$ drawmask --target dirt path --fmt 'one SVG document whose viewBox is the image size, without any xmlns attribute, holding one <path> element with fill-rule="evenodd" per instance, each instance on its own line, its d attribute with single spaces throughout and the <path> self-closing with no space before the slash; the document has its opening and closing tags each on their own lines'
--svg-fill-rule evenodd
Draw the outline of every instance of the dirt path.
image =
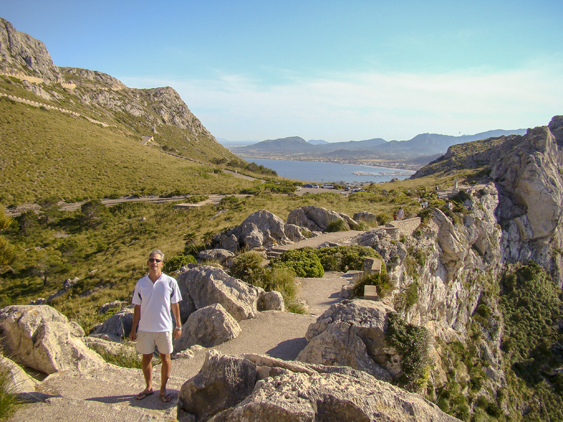
<svg viewBox="0 0 563 422">
<path fill-rule="evenodd" d="M 169 403 L 162 403 L 157 392 L 141 401 L 135 400 L 134 395 L 145 387 L 141 370 L 116 367 L 112 365 L 83 374 L 71 372 L 60 372 L 50 376 L 41 384 L 35 396 L 38 402 L 19 407 L 16 413 L 9 421 L 13 422 L 86 420 L 90 422 L 131 421 L 141 421 L 166 422 L 175 420 L 178 394 L 183 383 L 198 373 L 205 359 L 207 349 L 196 347 L 191 358 L 179 358 L 172 361 L 172 374 L 168 383 L 168 389 L 174 399 Z M 213 348 L 223 353 L 234 355 L 249 353 L 264 354 L 286 360 L 294 360 L 302 349 L 307 345 L 305 334 L 310 324 L 331 305 L 342 300 L 339 295 L 342 284 L 348 284 L 351 275 L 328 271 L 323 278 L 301 278 L 297 280 L 301 285 L 298 297 L 306 301 L 311 311 L 310 316 L 276 311 L 261 312 L 253 319 L 240 321 L 242 332 L 239 337 Z M 154 385 L 158 386 L 160 382 L 160 367 L 155 367 L 153 373 Z"/>
</svg>

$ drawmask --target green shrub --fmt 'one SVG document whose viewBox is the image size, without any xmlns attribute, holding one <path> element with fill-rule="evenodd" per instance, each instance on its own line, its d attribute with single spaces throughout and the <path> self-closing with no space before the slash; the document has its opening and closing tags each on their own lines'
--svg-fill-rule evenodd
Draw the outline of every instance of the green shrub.
<svg viewBox="0 0 563 422">
<path fill-rule="evenodd" d="M 530 262 L 526 264 L 517 264 L 502 277 L 501 284 L 502 289 L 499 303 L 504 319 L 504 327 L 501 350 L 509 367 L 506 369 L 510 392 L 508 396 L 513 407 L 517 407 L 524 403 L 530 407 L 529 420 L 563 420 L 563 392 L 557 378 L 548 374 L 553 373 L 563 365 L 563 354 L 560 346 L 563 342 L 563 332 L 558 327 L 558 323 L 563 320 L 563 304 L 561 300 L 561 290 L 551 279 L 550 275 L 536 263 Z M 479 305 L 476 311 L 477 315 L 489 315 L 489 310 Z M 547 404 L 543 407 L 534 406 L 538 401 Z"/>
<path fill-rule="evenodd" d="M 308 247 L 297 250 L 289 250 L 283 253 L 277 258 L 271 261 L 270 265 L 275 268 L 278 267 L 287 267 L 292 268 L 298 277 L 310 277 L 315 278 L 324 276 L 324 270 L 319 258 L 316 253 L 315 249 Z"/>
<path fill-rule="evenodd" d="M 399 384 L 410 391 L 419 391 L 427 378 L 428 374 L 428 366 L 430 361 L 429 354 L 429 334 L 426 328 L 406 323 L 398 314 L 394 313 L 388 316 L 389 326 L 388 335 L 391 345 L 397 349 L 402 356 L 401 365 L 401 374 L 399 380 Z"/>
<path fill-rule="evenodd" d="M 279 267 L 277 268 L 267 268 L 264 272 L 263 280 L 260 287 L 264 288 L 267 291 L 277 291 L 281 293 L 284 299 L 284 302 L 287 304 L 295 300 L 297 293 L 297 287 L 294 280 L 295 274 L 293 269 L 285 267 Z"/>
<path fill-rule="evenodd" d="M 247 252 L 237 256 L 233 260 L 233 264 L 229 271 L 232 276 L 248 283 L 262 287 L 265 271 L 263 267 L 264 258 L 255 252 Z"/>
<path fill-rule="evenodd" d="M 163 271 L 166 273 L 171 273 L 179 270 L 183 267 L 191 263 L 197 263 L 195 256 L 187 254 L 189 255 L 178 255 L 171 258 L 166 261 L 163 267 Z"/>
<path fill-rule="evenodd" d="M 325 229 L 324 232 L 333 232 L 346 231 L 350 230 L 349 226 L 348 225 L 345 221 L 340 219 L 337 219 L 330 222 Z"/>
<path fill-rule="evenodd" d="M 382 226 L 389 222 L 393 219 L 391 215 L 383 213 L 381 213 L 376 215 L 376 220 L 379 225 Z"/>
<path fill-rule="evenodd" d="M 407 309 L 408 309 L 417 303 L 419 295 L 419 284 L 416 282 L 409 284 L 405 292 L 405 305 Z"/>
<path fill-rule="evenodd" d="M 359 271 L 363 270 L 364 258 L 367 257 L 376 257 L 381 259 L 381 256 L 371 247 L 356 245 L 349 246 L 325 247 L 317 250 L 316 252 L 320 259 L 322 265 L 325 271 L 340 271 L 344 272 L 350 270 L 355 270 Z"/>
<path fill-rule="evenodd" d="M 372 273 L 370 274 L 364 274 L 359 280 L 354 283 L 353 291 L 353 295 L 357 297 L 362 297 L 364 293 L 364 285 L 375 285 L 377 289 L 377 293 L 380 298 L 384 298 L 391 292 L 395 289 L 395 285 L 392 279 L 385 273 Z"/>
</svg>

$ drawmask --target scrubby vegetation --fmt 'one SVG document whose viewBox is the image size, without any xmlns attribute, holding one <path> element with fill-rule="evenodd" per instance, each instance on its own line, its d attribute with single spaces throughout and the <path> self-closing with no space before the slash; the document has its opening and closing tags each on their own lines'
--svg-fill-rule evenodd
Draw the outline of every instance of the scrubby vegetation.
<svg viewBox="0 0 563 422">
<path fill-rule="evenodd" d="M 391 314 L 389 317 L 389 329 L 388 333 L 391 345 L 397 349 L 401 354 L 402 358 L 401 363 L 401 375 L 398 381 L 401 386 L 411 391 L 419 392 L 426 388 L 430 373 L 429 342 L 429 334 L 426 328 L 406 323 L 398 314 Z"/>
<path fill-rule="evenodd" d="M 233 276 L 255 286 L 263 288 L 267 291 L 277 291 L 281 293 L 287 308 L 290 312 L 301 313 L 305 312 L 302 304 L 297 301 L 297 287 L 294 279 L 295 273 L 292 267 L 282 265 L 266 267 L 264 259 L 257 252 L 248 252 L 239 255 L 235 258 L 229 272 Z"/>
<path fill-rule="evenodd" d="M 315 249 L 308 247 L 297 250 L 288 250 L 271 262 L 273 268 L 287 267 L 292 269 L 298 277 L 323 277 L 324 273 L 324 269 L 318 256 Z"/>
<path fill-rule="evenodd" d="M 550 421 L 563 420 L 563 373 L 559 370 L 563 365 L 563 304 L 561 290 L 553 283 L 549 274 L 535 263 L 531 262 L 526 265 L 517 265 L 504 276 L 501 283 L 500 307 L 504 316 L 505 328 L 501 347 L 506 360 L 506 371 L 509 382 L 507 398 L 514 409 L 521 409 L 522 402 L 527 404 L 525 420 Z"/>
<path fill-rule="evenodd" d="M 376 257 L 381 259 L 381 257 L 373 248 L 359 245 L 352 245 L 350 246 L 324 247 L 316 250 L 316 254 L 318 255 L 322 265 L 326 271 L 340 271 L 345 272 L 351 270 L 363 271 L 364 257 Z"/>
</svg>

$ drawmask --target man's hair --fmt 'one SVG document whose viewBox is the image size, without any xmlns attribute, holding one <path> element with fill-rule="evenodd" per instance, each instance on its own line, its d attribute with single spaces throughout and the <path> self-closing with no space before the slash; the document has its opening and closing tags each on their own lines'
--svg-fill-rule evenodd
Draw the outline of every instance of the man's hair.
<svg viewBox="0 0 563 422">
<path fill-rule="evenodd" d="M 149 258 L 150 260 L 150 257 L 157 254 L 161 256 L 162 262 L 164 259 L 164 255 L 160 250 L 156 249 L 151 252 L 150 251 Z"/>
</svg>

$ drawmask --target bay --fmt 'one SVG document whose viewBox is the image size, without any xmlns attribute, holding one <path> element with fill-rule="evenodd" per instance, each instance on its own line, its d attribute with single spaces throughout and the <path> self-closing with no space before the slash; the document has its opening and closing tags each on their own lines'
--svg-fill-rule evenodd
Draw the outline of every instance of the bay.
<svg viewBox="0 0 563 422">
<path fill-rule="evenodd" d="M 327 162 L 315 162 L 283 160 L 261 159 L 243 158 L 249 162 L 253 162 L 276 171 L 279 176 L 291 179 L 318 183 L 343 182 L 351 183 L 356 182 L 368 183 L 371 182 L 379 183 L 388 181 L 394 178 L 402 180 L 407 178 L 415 172 L 389 168 Z"/>
</svg>

